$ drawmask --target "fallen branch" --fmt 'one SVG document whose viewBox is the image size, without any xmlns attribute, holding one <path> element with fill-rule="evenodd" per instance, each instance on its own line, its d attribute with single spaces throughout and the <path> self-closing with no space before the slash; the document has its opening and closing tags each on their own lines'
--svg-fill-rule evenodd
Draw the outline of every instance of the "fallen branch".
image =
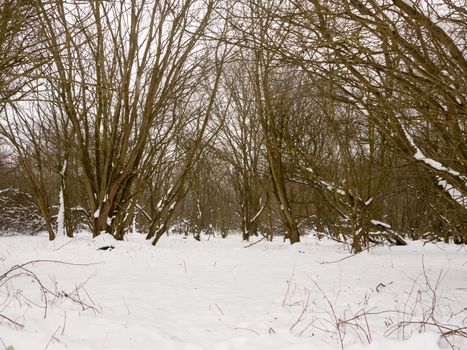
<svg viewBox="0 0 467 350">
<path fill-rule="evenodd" d="M 266 237 L 264 237 L 260 239 L 259 240 L 248 245 L 243 247 L 244 248 L 248 248 L 264 240 Z"/>
<path fill-rule="evenodd" d="M 21 324 L 17 322 L 2 314 L 0 314 L 0 317 L 7 320 L 9 322 L 20 328 L 24 328 L 24 325 Z"/>
<path fill-rule="evenodd" d="M 89 266 L 103 264 L 103 262 L 91 263 L 73 263 L 55 260 L 41 259 L 37 260 L 35 260 L 29 261 L 23 264 L 17 265 L 15 265 L 7 271 L 1 275 L 0 276 L 0 280 L 1 280 L 6 276 L 12 272 L 18 269 L 24 268 L 26 266 L 37 263 L 56 263 L 65 265 L 76 266 Z"/>
<path fill-rule="evenodd" d="M 322 261 L 320 262 L 318 261 L 319 264 L 330 264 L 337 263 L 350 258 L 359 254 L 360 253 L 354 253 L 338 260 L 332 261 Z"/>
</svg>

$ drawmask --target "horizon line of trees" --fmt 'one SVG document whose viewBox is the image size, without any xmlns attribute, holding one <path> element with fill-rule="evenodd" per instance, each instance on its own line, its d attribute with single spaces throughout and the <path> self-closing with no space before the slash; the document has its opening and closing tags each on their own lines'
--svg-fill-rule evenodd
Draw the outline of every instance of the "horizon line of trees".
<svg viewBox="0 0 467 350">
<path fill-rule="evenodd" d="M 96 236 L 104 232 L 122 240 L 127 232 L 141 231 L 155 245 L 168 230 L 188 233 L 241 231 L 244 241 L 255 235 L 271 236 L 281 234 L 293 244 L 310 229 L 338 241 L 349 242 L 356 253 L 375 243 L 405 244 L 404 237 L 417 239 L 429 233 L 431 239 L 467 243 L 467 0 L 418 1 L 414 0 L 238 0 L 130 0 L 126 1 L 70 0 L 3 0 L 0 7 L 0 230 L 47 230 L 51 241 L 58 235 L 72 236 L 79 227 L 86 227 Z"/>
</svg>

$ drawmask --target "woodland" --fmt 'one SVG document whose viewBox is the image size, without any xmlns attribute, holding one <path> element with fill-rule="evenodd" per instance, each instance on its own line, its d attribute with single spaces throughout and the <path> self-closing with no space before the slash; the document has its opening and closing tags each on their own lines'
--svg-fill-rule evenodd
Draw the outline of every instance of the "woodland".
<svg viewBox="0 0 467 350">
<path fill-rule="evenodd" d="M 467 242 L 467 2 L 463 0 L 158 0 L 93 1 L 89 0 L 1 0 L 0 5 L 0 233 L 5 234 L 34 234 L 45 230 L 50 240 L 88 229 L 95 238 L 105 232 L 122 241 L 129 232 L 140 232 L 155 245 L 166 233 L 198 236 L 205 233 L 224 237 L 238 231 L 245 241 L 254 236 L 270 240 L 279 235 L 292 244 L 308 233 L 348 243 L 356 254 L 375 244 L 406 244 L 407 240 L 441 241 L 461 244 Z"/>
</svg>

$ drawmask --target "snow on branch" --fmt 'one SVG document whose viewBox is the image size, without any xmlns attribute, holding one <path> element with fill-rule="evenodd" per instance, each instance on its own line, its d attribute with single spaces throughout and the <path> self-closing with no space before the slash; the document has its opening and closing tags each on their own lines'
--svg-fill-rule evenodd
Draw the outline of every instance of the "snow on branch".
<svg viewBox="0 0 467 350">
<path fill-rule="evenodd" d="M 416 144 L 411 136 L 401 124 L 401 127 L 408 141 L 415 151 L 413 156 L 416 160 L 421 161 L 427 165 L 434 170 L 446 173 L 458 178 L 462 181 L 467 185 L 467 177 L 463 176 L 459 172 L 447 167 L 443 165 L 439 162 L 430 158 L 426 157 L 424 154 Z M 449 194 L 451 198 L 464 207 L 467 208 L 467 197 L 463 195 L 460 191 L 447 181 L 440 176 L 437 176 L 438 184 L 440 186 Z"/>
<path fill-rule="evenodd" d="M 452 175 L 458 177 L 462 178 L 465 182 L 467 180 L 465 177 L 461 176 L 462 175 L 458 172 L 452 169 L 446 167 L 439 162 L 425 156 L 418 146 L 415 143 L 413 139 L 403 126 L 401 125 L 402 129 L 404 132 L 406 137 L 410 144 L 415 150 L 416 151 L 413 157 L 417 160 L 423 161 L 424 163 L 428 165 L 435 170 L 447 172 Z"/>
<path fill-rule="evenodd" d="M 266 201 L 265 201 L 262 206 L 255 215 L 250 221 L 250 223 L 254 223 L 258 218 L 261 214 L 265 208 L 266 204 Z"/>
<path fill-rule="evenodd" d="M 437 177 L 439 186 L 440 186 L 447 192 L 448 192 L 452 199 L 453 199 L 462 206 L 466 208 L 467 208 L 467 196 L 465 196 L 447 181 L 438 176 Z"/>
<path fill-rule="evenodd" d="M 320 184 L 329 191 L 338 194 L 345 197 L 346 193 L 343 189 L 338 186 L 334 184 L 331 184 L 315 174 L 311 168 L 306 168 L 307 171 L 317 177 Z"/>
<path fill-rule="evenodd" d="M 387 223 L 376 220 L 371 220 L 371 223 L 376 226 L 379 226 L 386 229 L 391 229 L 391 226 L 388 224 Z"/>
</svg>

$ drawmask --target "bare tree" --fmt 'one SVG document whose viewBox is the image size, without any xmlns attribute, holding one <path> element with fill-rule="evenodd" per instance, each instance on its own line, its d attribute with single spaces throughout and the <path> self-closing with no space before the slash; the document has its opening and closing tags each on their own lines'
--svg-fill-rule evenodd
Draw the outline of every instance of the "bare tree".
<svg viewBox="0 0 467 350">
<path fill-rule="evenodd" d="M 154 1 L 122 3 L 101 2 L 84 5 L 79 2 L 63 3 L 53 2 L 42 5 L 42 19 L 53 63 L 51 70 L 60 101 L 56 101 L 72 124 L 76 150 L 83 174 L 82 181 L 94 236 L 106 231 L 121 239 L 127 224 L 126 212 L 136 202 L 139 191 L 134 186 L 143 184 L 140 180 L 150 171 L 144 168 L 150 165 L 159 145 L 166 148 L 174 132 L 188 120 L 180 121 L 172 105 L 181 101 L 188 104 L 195 95 L 192 85 L 199 75 L 198 64 L 202 57 L 197 46 L 201 36 L 210 22 L 215 4 L 213 0 L 205 3 L 188 0 L 158 2 Z M 158 140 L 156 146 L 151 140 Z"/>
<path fill-rule="evenodd" d="M 258 111 L 255 100 L 250 97 L 254 95 L 253 87 L 247 70 L 243 69 L 243 63 L 248 65 L 248 61 L 242 59 L 239 52 L 239 57 L 225 68 L 222 90 L 225 94 L 226 104 L 226 114 L 221 116 L 223 126 L 221 135 L 216 146 L 216 153 L 227 165 L 237 204 L 236 212 L 240 220 L 240 226 L 244 240 L 249 240 L 251 235 L 257 235 L 261 216 L 268 200 L 268 186 L 267 166 L 264 154 L 264 145 L 262 141 L 263 136 L 258 119 Z"/>
<path fill-rule="evenodd" d="M 39 11 L 36 1 L 18 0 L 4 0 L 0 5 L 0 112 L 2 112 L 6 105 L 16 100 L 22 99 L 25 93 L 24 86 L 37 77 L 39 68 L 48 60 L 48 56 L 44 54 L 43 46 L 38 33 L 38 17 Z"/>
<path fill-rule="evenodd" d="M 465 9 L 448 0 L 439 4 L 398 1 L 325 1 L 312 0 L 305 2 L 295 1 L 287 3 L 279 1 L 263 5 L 260 17 L 269 20 L 264 36 L 249 37 L 253 43 L 280 61 L 299 68 L 322 90 L 322 95 L 352 106 L 358 118 L 365 120 L 389 141 L 388 145 L 396 149 L 405 160 L 417 164 L 421 173 L 430 175 L 433 186 L 445 200 L 444 217 L 449 217 L 445 223 L 455 236 L 465 231 L 466 168 L 465 155 L 465 99 L 465 38 L 458 33 L 465 33 Z M 333 84 L 332 96 L 318 84 L 325 80 L 324 87 Z"/>
<path fill-rule="evenodd" d="M 47 160 L 47 148 L 44 142 L 45 141 L 43 124 L 44 120 L 44 115 L 30 114 L 27 107 L 21 106 L 16 106 L 9 108 L 5 108 L 3 112 L 6 124 L 0 126 L 0 134 L 5 137 L 13 149 L 15 154 L 15 159 L 23 170 L 34 197 L 35 201 L 44 220 L 46 228 L 48 232 L 50 241 L 55 239 L 55 234 L 52 224 L 52 217 L 50 193 L 50 188 L 47 180 L 51 173 Z"/>
</svg>

